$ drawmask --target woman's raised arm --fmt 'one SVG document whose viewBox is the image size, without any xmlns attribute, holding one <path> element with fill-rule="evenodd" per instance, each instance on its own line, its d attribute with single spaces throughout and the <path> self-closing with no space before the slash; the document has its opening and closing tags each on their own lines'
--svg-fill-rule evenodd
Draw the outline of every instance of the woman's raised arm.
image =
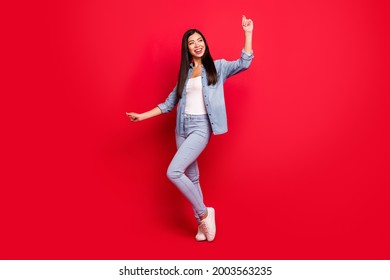
<svg viewBox="0 0 390 280">
<path fill-rule="evenodd" d="M 245 38 L 244 47 L 244 51 L 248 54 L 252 54 L 252 38 L 253 26 L 253 22 L 251 19 L 247 19 L 244 14 L 242 17 L 242 27 L 244 31 Z"/>
</svg>

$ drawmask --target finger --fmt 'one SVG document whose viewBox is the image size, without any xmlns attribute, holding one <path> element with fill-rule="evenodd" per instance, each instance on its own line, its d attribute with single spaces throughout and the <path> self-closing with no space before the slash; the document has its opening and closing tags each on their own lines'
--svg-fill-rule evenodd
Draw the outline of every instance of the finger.
<svg viewBox="0 0 390 280">
<path fill-rule="evenodd" d="M 245 24 L 245 21 L 246 19 L 244 14 L 242 17 L 242 26 L 246 25 Z"/>
</svg>

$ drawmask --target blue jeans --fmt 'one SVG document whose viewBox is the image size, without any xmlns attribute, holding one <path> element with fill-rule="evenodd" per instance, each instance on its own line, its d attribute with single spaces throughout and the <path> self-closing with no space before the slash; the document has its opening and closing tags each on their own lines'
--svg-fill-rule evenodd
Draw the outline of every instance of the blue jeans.
<svg viewBox="0 0 390 280">
<path fill-rule="evenodd" d="M 207 115 L 187 115 L 186 113 L 184 121 L 184 127 L 180 135 L 176 134 L 177 151 L 168 168 L 167 172 L 167 176 L 177 187 L 192 205 L 196 219 L 200 224 L 200 217 L 206 214 L 207 209 L 203 201 L 203 197 L 199 181 L 199 171 L 196 159 L 206 147 L 209 141 L 211 134 L 211 126 Z"/>
</svg>

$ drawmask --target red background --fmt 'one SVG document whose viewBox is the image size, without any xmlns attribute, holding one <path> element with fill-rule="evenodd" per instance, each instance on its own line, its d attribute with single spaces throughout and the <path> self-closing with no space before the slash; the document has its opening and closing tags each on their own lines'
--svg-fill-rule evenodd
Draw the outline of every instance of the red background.
<svg viewBox="0 0 390 280">
<path fill-rule="evenodd" d="M 0 259 L 390 259 L 389 146 L 389 5 L 387 1 L 352 0 L 308 1 L 208 1 L 106 1 L 73 1 L 2 4 L 1 24 L 3 28 L 1 126 Z M 179 65 L 181 37 L 188 28 L 198 28 L 205 34 L 214 59 L 237 59 L 243 46 L 242 13 L 254 21 L 254 61 L 249 70 L 228 80 L 225 89 L 230 133 L 214 137 L 199 161 L 206 204 L 216 207 L 218 233 L 214 243 L 197 243 L 194 239 L 196 224 L 189 205 L 165 176 L 167 167 L 175 152 L 174 135 L 174 113 L 134 124 L 124 115 L 126 111 L 142 112 L 151 109 L 164 100 L 175 85 Z"/>
</svg>

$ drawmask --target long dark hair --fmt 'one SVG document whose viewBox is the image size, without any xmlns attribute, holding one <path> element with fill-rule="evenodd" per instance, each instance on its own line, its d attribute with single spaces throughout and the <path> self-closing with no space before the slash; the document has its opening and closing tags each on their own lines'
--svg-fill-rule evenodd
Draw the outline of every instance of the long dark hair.
<svg viewBox="0 0 390 280">
<path fill-rule="evenodd" d="M 196 29 L 190 29 L 184 33 L 182 40 L 181 60 L 177 86 L 177 94 L 179 98 L 181 98 L 185 83 L 188 73 L 190 65 L 192 61 L 192 57 L 188 49 L 188 38 L 195 33 L 198 33 L 202 37 L 205 44 L 205 50 L 204 54 L 201 59 L 202 63 L 205 68 L 207 75 L 208 85 L 216 84 L 217 80 L 217 74 L 213 59 L 212 59 L 206 39 L 200 31 Z"/>
</svg>

